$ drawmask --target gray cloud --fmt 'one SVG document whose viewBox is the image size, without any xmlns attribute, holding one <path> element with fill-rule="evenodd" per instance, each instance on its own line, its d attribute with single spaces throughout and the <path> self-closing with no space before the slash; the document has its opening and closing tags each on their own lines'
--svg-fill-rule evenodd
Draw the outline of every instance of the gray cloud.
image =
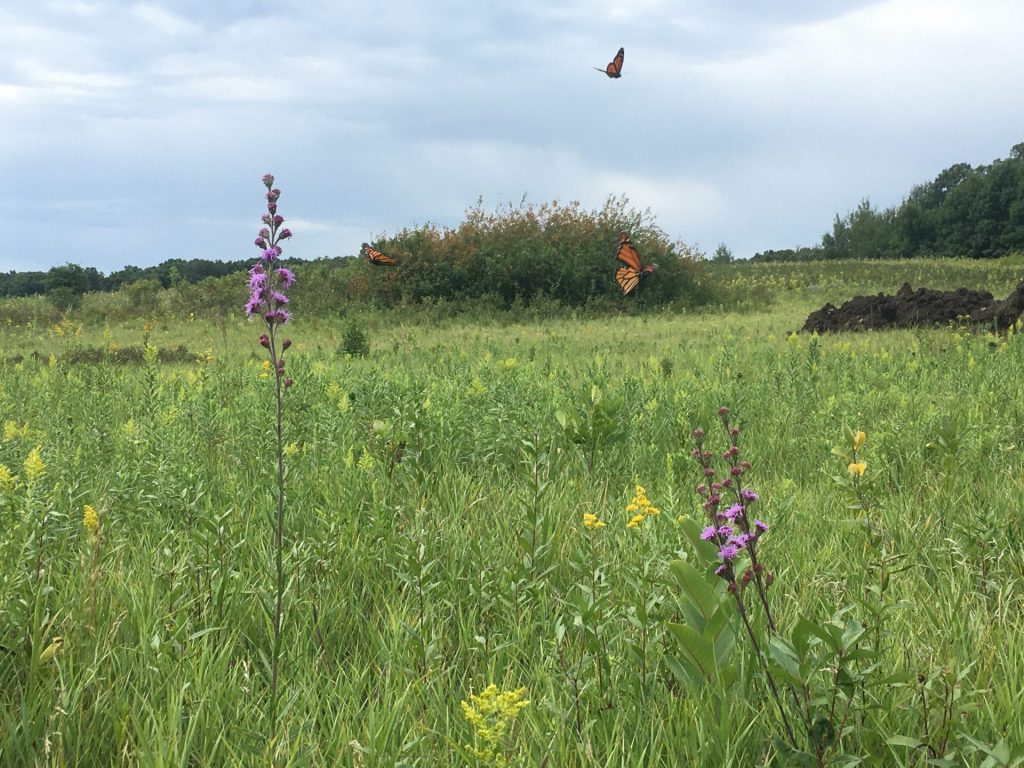
<svg viewBox="0 0 1024 768">
<path fill-rule="evenodd" d="M 1024 108 L 1015 94 L 1024 54 L 1016 39 L 1024 9 L 1010 0 L 891 0 L 835 3 L 791 2 L 762 9 L 737 1 L 677 3 L 657 0 L 509 4 L 382 2 L 360 8 L 325 2 L 141 2 L 55 0 L 18 11 L 0 10 L 0 209 L 18 241 L 0 259 L 0 270 L 44 268 L 70 261 L 105 271 L 177 257 L 247 259 L 263 203 L 259 176 L 272 170 L 284 192 L 280 207 L 295 233 L 288 256 L 349 255 L 372 236 L 428 221 L 454 226 L 481 195 L 487 207 L 518 201 L 576 200 L 597 208 L 609 194 L 626 194 L 638 208 L 650 207 L 669 235 L 709 250 L 725 241 L 739 257 L 768 248 L 811 244 L 865 195 L 878 205 L 897 204 L 910 188 L 954 162 L 989 163 L 1019 141 Z M 606 64 L 620 44 L 626 47 L 624 77 L 612 82 L 591 69 Z"/>
</svg>

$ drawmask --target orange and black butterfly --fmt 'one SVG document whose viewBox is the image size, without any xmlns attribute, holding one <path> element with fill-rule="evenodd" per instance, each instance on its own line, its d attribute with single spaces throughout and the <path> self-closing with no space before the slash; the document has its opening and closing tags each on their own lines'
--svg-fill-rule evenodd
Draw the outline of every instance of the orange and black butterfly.
<svg viewBox="0 0 1024 768">
<path fill-rule="evenodd" d="M 642 279 L 654 271 L 659 266 L 655 264 L 642 266 L 638 252 L 632 243 L 627 232 L 623 231 L 619 233 L 620 243 L 617 254 L 617 259 L 626 264 L 615 271 L 615 279 L 625 296 L 636 289 Z"/>
<path fill-rule="evenodd" d="M 363 242 L 362 248 L 371 264 L 377 266 L 394 266 L 398 265 L 397 259 L 387 255 Z"/>
<path fill-rule="evenodd" d="M 624 48 L 620 47 L 614 59 L 604 69 L 594 67 L 599 71 L 603 72 L 610 78 L 620 78 L 624 59 Z"/>
</svg>

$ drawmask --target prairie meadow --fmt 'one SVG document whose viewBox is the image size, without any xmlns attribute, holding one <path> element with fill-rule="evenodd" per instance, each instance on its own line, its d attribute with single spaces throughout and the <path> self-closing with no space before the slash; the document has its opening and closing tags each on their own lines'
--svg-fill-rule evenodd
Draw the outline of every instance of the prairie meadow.
<svg viewBox="0 0 1024 768">
<path fill-rule="evenodd" d="M 68 319 L 50 326 L 7 326 L 0 376 L 0 763 L 11 765 L 567 766 L 1024 765 L 1024 533 L 1024 338 L 951 328 L 816 337 L 794 332 L 823 297 L 838 303 L 856 292 L 896 289 L 903 277 L 893 265 L 716 266 L 707 274 L 738 297 L 733 308 L 607 316 L 433 318 L 402 311 L 291 321 L 280 451 L 286 516 L 278 549 L 274 367 L 256 339 L 261 325 L 238 316 L 223 324 L 182 316 L 104 325 Z M 967 284 L 959 262 L 919 264 L 931 288 Z M 1015 284 L 1021 267 L 1011 263 L 975 275 L 997 297 Z"/>
</svg>

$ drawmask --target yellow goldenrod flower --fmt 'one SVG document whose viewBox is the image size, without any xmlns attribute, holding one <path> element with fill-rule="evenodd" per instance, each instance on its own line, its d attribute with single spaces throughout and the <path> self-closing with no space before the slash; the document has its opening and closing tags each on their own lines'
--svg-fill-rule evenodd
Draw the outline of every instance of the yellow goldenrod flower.
<svg viewBox="0 0 1024 768">
<path fill-rule="evenodd" d="M 853 450 L 858 451 L 864 444 L 866 440 L 866 433 L 862 431 L 858 431 L 855 436 L 853 444 Z"/>
<path fill-rule="evenodd" d="M 24 463 L 25 480 L 28 484 L 32 484 L 40 478 L 45 471 L 45 465 L 41 458 L 41 448 L 37 445 L 29 454 Z"/>
<path fill-rule="evenodd" d="M 583 516 L 583 525 L 589 530 L 596 530 L 600 528 L 605 527 L 606 523 L 598 519 L 596 515 L 592 513 L 585 513 Z"/>
<path fill-rule="evenodd" d="M 866 470 L 866 462 L 857 462 L 855 463 L 850 463 L 848 467 L 849 474 L 854 477 L 859 477 L 863 476 Z"/>
<path fill-rule="evenodd" d="M 93 506 L 86 504 L 83 510 L 83 527 L 90 536 L 95 537 L 98 533 L 100 525 L 99 515 Z"/>
<path fill-rule="evenodd" d="M 17 479 L 6 465 L 0 464 L 0 491 L 7 493 L 11 493 L 17 485 Z"/>
<path fill-rule="evenodd" d="M 637 485 L 635 495 L 631 501 L 626 507 L 626 512 L 632 514 L 631 520 L 627 523 L 627 527 L 637 527 L 647 516 L 660 514 L 660 510 L 654 506 L 647 497 L 645 488 L 641 485 Z"/>
<path fill-rule="evenodd" d="M 474 732 L 475 745 L 466 745 L 466 749 L 476 758 L 488 765 L 508 766 L 505 741 L 519 712 L 531 702 L 524 698 L 526 688 L 502 692 L 492 682 L 480 695 L 470 695 L 470 702 L 462 701 L 461 706 L 464 718 L 470 723 Z"/>
</svg>

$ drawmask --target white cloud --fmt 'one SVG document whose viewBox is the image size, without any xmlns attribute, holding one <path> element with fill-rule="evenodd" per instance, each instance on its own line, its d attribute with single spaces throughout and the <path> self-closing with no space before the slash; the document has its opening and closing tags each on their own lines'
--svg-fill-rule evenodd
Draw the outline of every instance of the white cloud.
<svg viewBox="0 0 1024 768">
<path fill-rule="evenodd" d="M 0 13 L 0 106 L 0 169 L 7 190 L 0 204 L 28 237 L 20 249 L 40 263 L 74 260 L 107 270 L 181 255 L 166 234 L 168 226 L 195 231 L 191 251 L 214 258 L 248 257 L 246 215 L 259 222 L 259 175 L 272 169 L 285 193 L 281 206 L 296 234 L 292 255 L 350 254 L 373 235 L 429 221 L 455 226 L 473 202 L 572 200 L 599 207 L 609 194 L 625 194 L 636 207 L 650 207 L 670 235 L 708 248 L 725 240 L 737 255 L 813 242 L 864 196 L 887 206 L 953 162 L 987 163 L 1023 139 L 1024 105 L 1015 93 L 1024 53 L 1016 38 L 1024 23 L 1024 7 L 1010 0 L 897 0 L 752 4 L 738 0 L 697 0 L 684 6 L 659 0 L 481 5 L 462 0 L 380 2 L 369 6 L 249 2 L 54 0 Z M 621 44 L 627 50 L 624 77 L 613 82 L 596 72 Z M 82 227 L 91 214 L 104 219 L 89 235 L 111 239 L 110 247 L 82 246 Z"/>
</svg>

